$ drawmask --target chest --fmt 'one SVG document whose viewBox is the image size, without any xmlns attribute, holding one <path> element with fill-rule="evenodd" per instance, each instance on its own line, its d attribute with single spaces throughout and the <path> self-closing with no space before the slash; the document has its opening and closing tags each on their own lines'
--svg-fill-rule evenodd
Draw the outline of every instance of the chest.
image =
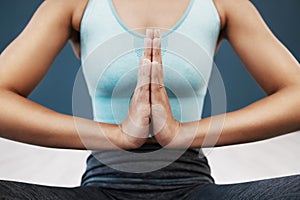
<svg viewBox="0 0 300 200">
<path fill-rule="evenodd" d="M 158 7 L 155 3 L 159 0 L 90 0 L 81 23 L 81 43 L 83 71 L 91 97 L 96 95 L 104 97 L 109 100 L 112 95 L 118 95 L 113 97 L 123 98 L 125 94 L 130 94 L 136 85 L 137 73 L 140 53 L 139 49 L 143 48 L 143 37 L 132 33 L 133 30 L 137 32 L 135 28 L 142 28 L 141 31 L 145 31 L 145 27 L 166 27 L 174 30 L 164 35 L 162 42 L 163 47 L 167 53 L 163 56 L 164 76 L 165 85 L 173 91 L 180 91 L 180 96 L 189 97 L 195 91 L 199 94 L 205 94 L 205 82 L 209 77 L 212 64 L 212 58 L 219 32 L 220 25 L 215 7 L 212 1 L 208 0 L 171 0 L 177 4 L 173 4 L 170 0 L 162 0 Z M 172 97 L 171 92 L 167 96 Z M 184 6 L 182 2 L 186 3 Z"/>
<path fill-rule="evenodd" d="M 112 7 L 115 12 L 122 21 L 129 29 L 134 30 L 139 33 L 144 34 L 144 27 L 159 27 L 165 29 L 171 29 L 182 17 L 187 10 L 191 0 L 112 0 Z"/>
</svg>

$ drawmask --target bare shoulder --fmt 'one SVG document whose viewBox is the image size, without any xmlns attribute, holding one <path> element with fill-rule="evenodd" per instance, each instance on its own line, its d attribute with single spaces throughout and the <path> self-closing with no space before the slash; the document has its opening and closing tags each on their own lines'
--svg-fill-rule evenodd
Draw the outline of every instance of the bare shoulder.
<svg viewBox="0 0 300 200">
<path fill-rule="evenodd" d="M 58 14 L 60 18 L 62 23 L 67 22 L 70 27 L 70 36 L 69 38 L 74 52 L 77 57 L 80 58 L 80 27 L 82 18 L 86 7 L 89 0 L 45 0 L 43 4 L 49 9 L 54 9 L 56 15 Z"/>
<path fill-rule="evenodd" d="M 214 3 L 219 15 L 221 22 L 221 31 L 219 41 L 227 37 L 226 34 L 226 30 L 228 26 L 230 19 L 238 12 L 235 12 L 241 9 L 249 9 L 250 6 L 249 5 L 251 4 L 249 0 L 212 0 Z"/>
<path fill-rule="evenodd" d="M 242 12 L 251 9 L 255 8 L 251 2 L 250 0 L 217 0 L 221 2 L 224 9 L 225 13 L 226 16 L 231 15 L 237 13 L 237 11 Z"/>
<path fill-rule="evenodd" d="M 77 31 L 79 31 L 80 26 L 80 22 L 86 5 L 88 1 L 89 0 L 44 0 L 42 6 L 46 6 L 48 8 L 46 9 L 55 10 L 55 14 L 61 13 L 62 20 L 65 19 L 69 20 L 70 23 L 71 21 L 72 28 Z M 65 17 L 68 16 L 67 18 Z"/>
<path fill-rule="evenodd" d="M 222 25 L 222 29 L 225 29 L 228 25 L 229 22 L 230 24 L 230 19 L 235 16 L 238 17 L 237 15 L 240 15 L 240 13 L 247 12 L 250 10 L 254 11 L 253 10 L 254 6 L 253 5 L 249 0 L 213 0 L 217 8 L 221 19 Z"/>
</svg>

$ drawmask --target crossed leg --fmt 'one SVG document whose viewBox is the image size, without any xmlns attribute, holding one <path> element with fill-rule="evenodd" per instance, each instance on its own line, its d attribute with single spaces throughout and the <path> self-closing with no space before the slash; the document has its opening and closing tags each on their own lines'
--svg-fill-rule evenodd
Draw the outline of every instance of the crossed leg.
<svg viewBox="0 0 300 200">
<path fill-rule="evenodd" d="M 219 200 L 217 199 L 227 200 L 231 199 L 238 200 L 270 200 L 268 199 L 277 200 L 293 200 L 300 199 L 300 175 L 293 175 L 289 176 L 281 177 L 248 182 L 231 184 L 208 184 L 204 186 L 195 187 L 189 199 L 194 200 L 203 200 L 201 199 L 210 200 Z"/>
</svg>

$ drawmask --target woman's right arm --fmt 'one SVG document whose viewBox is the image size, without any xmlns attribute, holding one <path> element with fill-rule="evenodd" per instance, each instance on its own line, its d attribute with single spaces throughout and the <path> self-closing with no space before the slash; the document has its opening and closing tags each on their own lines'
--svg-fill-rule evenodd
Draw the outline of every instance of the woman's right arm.
<svg viewBox="0 0 300 200">
<path fill-rule="evenodd" d="M 26 98 L 33 90 L 46 74 L 53 61 L 70 38 L 73 27 L 73 12 L 76 6 L 76 1 L 68 0 L 48 0 L 42 3 L 26 27 L 22 32 L 2 53 L 0 57 L 0 137 L 31 144 L 48 147 L 72 149 L 109 149 L 114 148 L 111 142 L 122 148 L 132 148 L 127 144 L 125 145 L 123 141 L 122 132 L 117 125 L 101 123 L 90 120 L 59 113 L 42 106 Z"/>
</svg>

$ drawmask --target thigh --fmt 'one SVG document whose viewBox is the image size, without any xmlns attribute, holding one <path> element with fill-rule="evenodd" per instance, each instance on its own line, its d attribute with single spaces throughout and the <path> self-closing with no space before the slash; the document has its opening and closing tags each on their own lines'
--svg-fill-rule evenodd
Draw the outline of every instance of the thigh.
<svg viewBox="0 0 300 200">
<path fill-rule="evenodd" d="M 242 200 L 270 200 L 268 199 L 293 200 L 300 199 L 300 175 L 293 175 L 289 176 L 261 180 L 248 182 L 232 184 L 209 184 L 202 186 L 198 188 L 196 187 L 192 193 L 189 199 L 201 200 L 202 199 L 209 200 L 216 199 L 229 200 L 227 199 Z"/>
<path fill-rule="evenodd" d="M 110 199 L 106 195 L 104 190 L 94 187 L 89 186 L 83 187 L 75 187 L 71 188 L 63 187 L 58 187 L 46 186 L 34 184 L 25 183 L 13 181 L 8 181 L 0 180 L 0 199 L 10 200 L 14 199 L 14 200 L 18 199 L 27 200 L 57 200 L 66 199 L 87 200 L 85 199 L 92 200 L 97 200 L 101 199 L 105 200 Z"/>
</svg>

